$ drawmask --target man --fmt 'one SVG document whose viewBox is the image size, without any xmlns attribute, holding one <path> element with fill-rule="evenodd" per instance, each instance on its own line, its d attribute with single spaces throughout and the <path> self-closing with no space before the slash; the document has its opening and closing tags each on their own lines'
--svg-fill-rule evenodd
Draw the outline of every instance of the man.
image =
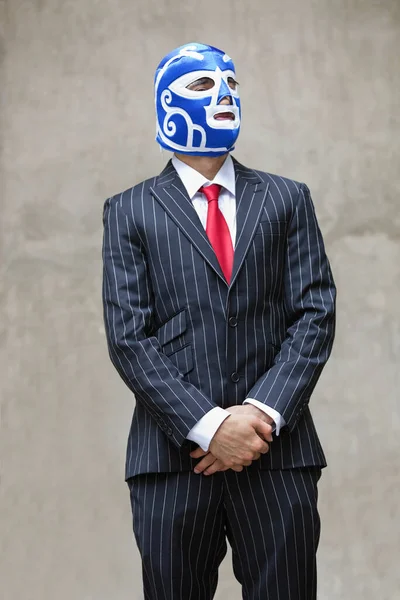
<svg viewBox="0 0 400 600">
<path fill-rule="evenodd" d="M 226 537 L 232 546 L 234 571 L 246 599 L 311 600 L 316 597 L 316 553 L 319 537 L 317 483 L 325 460 L 307 404 L 330 353 L 334 336 L 335 288 L 308 188 L 304 184 L 244 167 L 230 156 L 239 132 L 241 109 L 234 65 L 224 51 L 194 42 L 173 51 L 162 60 L 154 77 L 158 143 L 175 154 L 161 174 L 107 200 L 104 213 L 104 315 L 111 360 L 137 399 L 127 449 L 126 476 L 131 494 L 134 532 L 142 558 L 145 599 L 208 600 L 214 596 L 220 563 L 226 552 Z"/>
</svg>

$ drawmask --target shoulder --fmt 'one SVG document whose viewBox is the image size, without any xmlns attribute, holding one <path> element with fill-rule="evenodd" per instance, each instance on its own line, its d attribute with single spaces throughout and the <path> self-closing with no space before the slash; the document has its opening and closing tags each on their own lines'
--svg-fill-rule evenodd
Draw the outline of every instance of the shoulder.
<svg viewBox="0 0 400 600">
<path fill-rule="evenodd" d="M 152 186 L 154 186 L 158 176 L 155 176 L 138 183 L 123 191 L 115 194 L 106 199 L 104 207 L 105 209 L 110 208 L 120 209 L 127 214 L 132 213 L 134 209 L 141 206 L 143 202 L 148 201 L 149 196 L 151 196 L 150 190 Z"/>
<path fill-rule="evenodd" d="M 308 189 L 306 185 L 302 182 L 279 175 L 268 172 L 259 171 L 254 169 L 254 172 L 265 182 L 263 183 L 269 184 L 269 189 L 271 193 L 277 192 L 283 194 L 288 194 L 298 197 L 302 190 Z"/>
<path fill-rule="evenodd" d="M 262 180 L 265 187 L 268 191 L 269 202 L 273 204 L 276 214 L 285 215 L 285 220 L 291 220 L 295 212 L 309 210 L 313 210 L 313 204 L 308 186 L 303 182 L 276 174 L 268 172 L 252 169 L 255 175 Z"/>
<path fill-rule="evenodd" d="M 254 183 L 258 180 L 258 182 L 263 181 L 264 186 L 268 187 L 268 191 L 272 196 L 277 194 L 286 198 L 291 197 L 292 201 L 302 193 L 300 192 L 308 189 L 306 185 L 300 181 L 269 172 L 247 167 L 237 161 L 237 159 L 234 159 L 235 169 L 238 174 L 243 176 Z"/>
</svg>

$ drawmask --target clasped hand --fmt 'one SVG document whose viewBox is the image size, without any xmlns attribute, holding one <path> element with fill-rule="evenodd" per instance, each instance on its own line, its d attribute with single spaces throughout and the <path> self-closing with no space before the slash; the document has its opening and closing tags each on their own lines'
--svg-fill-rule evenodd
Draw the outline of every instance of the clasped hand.
<svg viewBox="0 0 400 600">
<path fill-rule="evenodd" d="M 211 441 L 208 452 L 199 448 L 190 453 L 191 458 L 203 458 L 195 467 L 194 472 L 210 475 L 218 471 L 225 471 L 229 469 L 239 472 L 243 470 L 244 466 L 249 466 L 253 460 L 259 459 L 262 454 L 266 454 L 269 450 L 268 442 L 272 442 L 272 418 L 261 410 L 251 404 L 247 404 L 230 407 L 226 409 L 232 415 L 223 421 Z"/>
</svg>

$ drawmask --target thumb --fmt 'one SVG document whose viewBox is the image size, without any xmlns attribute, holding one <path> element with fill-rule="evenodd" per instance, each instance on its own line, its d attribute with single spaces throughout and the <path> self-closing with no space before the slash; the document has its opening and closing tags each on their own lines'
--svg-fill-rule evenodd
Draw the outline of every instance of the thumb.
<svg viewBox="0 0 400 600">
<path fill-rule="evenodd" d="M 204 451 L 201 447 L 199 447 L 194 450 L 195 451 L 190 452 L 190 456 L 193 458 L 200 458 L 208 454 L 208 451 Z"/>
<path fill-rule="evenodd" d="M 273 440 L 272 433 L 272 426 L 267 423 L 257 418 L 257 423 L 255 427 L 256 432 L 260 434 L 261 434 L 264 439 L 270 442 L 274 441 Z"/>
</svg>

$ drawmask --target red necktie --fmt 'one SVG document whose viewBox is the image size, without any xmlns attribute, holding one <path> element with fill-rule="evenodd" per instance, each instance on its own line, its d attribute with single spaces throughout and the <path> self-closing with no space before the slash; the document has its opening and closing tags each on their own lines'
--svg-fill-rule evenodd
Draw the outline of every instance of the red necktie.
<svg viewBox="0 0 400 600">
<path fill-rule="evenodd" d="M 229 283 L 231 278 L 233 263 L 234 253 L 232 241 L 228 226 L 224 217 L 218 206 L 218 202 L 221 186 L 217 184 L 212 184 L 205 187 L 201 187 L 199 191 L 206 196 L 208 203 L 208 208 L 206 228 L 206 233 L 214 250 L 222 270 L 227 281 Z"/>
</svg>

